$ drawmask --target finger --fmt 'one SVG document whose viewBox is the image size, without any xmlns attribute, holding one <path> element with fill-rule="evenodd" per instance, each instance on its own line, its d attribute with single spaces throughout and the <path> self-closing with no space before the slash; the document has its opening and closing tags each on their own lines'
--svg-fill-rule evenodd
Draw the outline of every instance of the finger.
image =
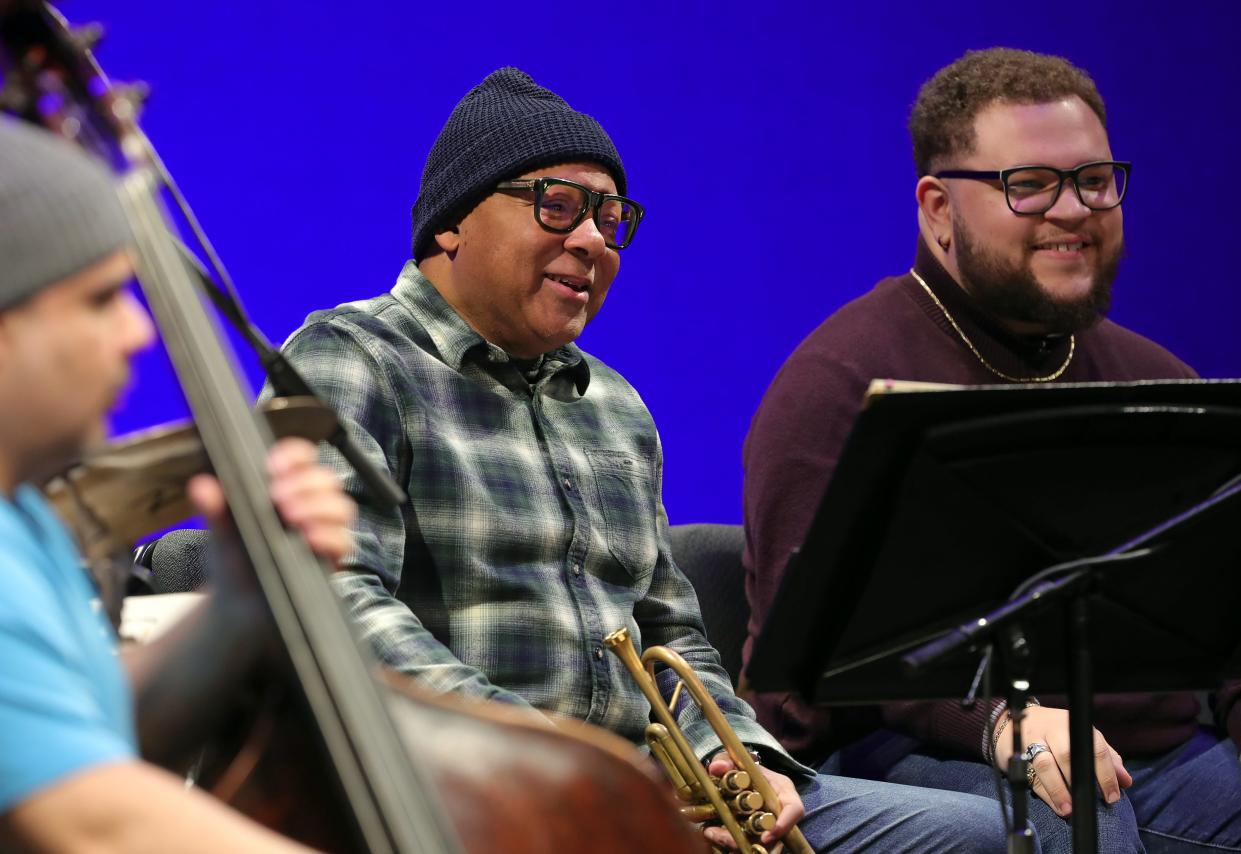
<svg viewBox="0 0 1241 854">
<path fill-rule="evenodd" d="M 1064 780 L 1065 784 L 1071 787 L 1072 781 L 1071 748 L 1071 737 L 1067 729 L 1058 732 L 1048 733 L 1045 742 L 1049 748 L 1049 752 L 1056 764 L 1061 778 Z"/>
<path fill-rule="evenodd" d="M 269 475 L 276 477 L 293 470 L 308 467 L 315 464 L 318 458 L 315 445 L 305 439 L 294 437 L 288 437 L 279 440 L 272 445 L 268 452 L 266 464 Z"/>
<path fill-rule="evenodd" d="M 214 529 L 229 524 L 227 505 L 223 491 L 215 477 L 201 473 L 191 478 L 186 485 L 187 496 L 198 513 L 203 516 Z"/>
<path fill-rule="evenodd" d="M 286 525 L 300 528 L 316 525 L 346 527 L 353 521 L 356 515 L 356 507 L 351 499 L 339 492 L 314 492 L 307 495 L 302 495 L 277 501 L 276 505 Z"/>
<path fill-rule="evenodd" d="M 764 768 L 761 770 L 770 783 L 780 802 L 780 806 L 776 823 L 771 830 L 763 834 L 762 840 L 766 845 L 784 837 L 804 816 L 805 808 L 791 780 L 783 775 Z"/>
<path fill-rule="evenodd" d="M 312 520 L 342 524 L 350 524 L 356 515 L 356 505 L 350 497 L 345 494 L 336 475 L 332 471 L 317 466 L 273 480 L 270 487 L 272 500 L 287 524 L 296 524 Z"/>
<path fill-rule="evenodd" d="M 331 563 L 334 568 L 338 568 L 340 563 L 350 552 L 353 546 L 353 537 L 348 529 L 337 525 L 316 526 L 300 529 L 307 544 L 315 554 Z"/>
<path fill-rule="evenodd" d="M 1106 803 L 1114 805 L 1120 798 L 1120 784 L 1118 780 L 1113 760 L 1113 752 L 1106 741 L 1098 730 L 1094 730 L 1093 747 L 1094 764 L 1097 780 L 1103 797 Z"/>
<path fill-rule="evenodd" d="M 1050 751 L 1037 754 L 1032 763 L 1036 772 L 1036 776 L 1033 791 L 1061 817 L 1067 817 L 1071 812 L 1071 799 L 1068 784 L 1060 772 L 1060 768 Z"/>
<path fill-rule="evenodd" d="M 717 826 L 712 826 L 703 829 L 703 836 L 714 846 L 727 850 L 738 850 L 736 844 L 731 835 L 725 828 Z"/>
<path fill-rule="evenodd" d="M 709 774 L 716 777 L 720 777 L 736 768 L 735 764 L 725 752 L 721 751 L 711 758 L 707 769 Z"/>
<path fill-rule="evenodd" d="M 1127 788 L 1133 785 L 1133 779 L 1130 773 L 1124 765 L 1123 758 L 1114 748 L 1111 748 L 1111 752 L 1113 764 L 1119 782 L 1122 788 Z"/>
<path fill-rule="evenodd" d="M 289 469 L 272 477 L 269 488 L 272 499 L 278 506 L 286 502 L 317 495 L 328 494 L 344 494 L 339 478 L 333 471 L 316 464 Z"/>
<path fill-rule="evenodd" d="M 761 837 L 761 841 L 766 845 L 770 845 L 785 837 L 796 825 L 804 811 L 804 806 L 798 810 L 799 814 L 796 818 L 792 817 L 793 810 L 790 805 L 785 805 L 777 817 L 777 821 L 771 830 L 764 832 Z M 797 806 L 801 807 L 799 798 Z"/>
<path fill-rule="evenodd" d="M 1134 779 L 1123 763 L 1123 759 L 1113 748 L 1114 762 L 1117 772 L 1118 779 L 1122 788 L 1130 788 L 1134 783 Z"/>
</svg>

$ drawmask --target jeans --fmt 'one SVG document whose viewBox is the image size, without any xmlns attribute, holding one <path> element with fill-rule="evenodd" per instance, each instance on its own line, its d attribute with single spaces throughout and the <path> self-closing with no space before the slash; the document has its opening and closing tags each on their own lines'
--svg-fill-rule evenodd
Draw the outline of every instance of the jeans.
<svg viewBox="0 0 1241 854">
<path fill-rule="evenodd" d="M 1193 852 L 1241 851 L 1241 764 L 1238 760 L 1238 749 L 1231 739 L 1203 731 L 1184 745 L 1158 759 L 1125 761 L 1135 783 L 1128 792 L 1148 854 L 1177 854 Z"/>
<path fill-rule="evenodd" d="M 1098 852 L 1145 852 L 1149 854 L 1182 854 L 1241 850 L 1241 764 L 1232 741 L 1204 730 L 1184 745 L 1157 759 L 1125 760 L 1135 782 L 1116 804 L 1110 806 L 1097 798 Z M 965 793 L 989 798 L 995 810 L 995 784 L 992 770 L 980 761 L 952 759 L 910 752 L 890 767 L 882 777 L 889 782 Z M 1030 819 L 1045 854 L 1071 851 L 1071 823 L 1057 816 L 1041 799 L 1031 796 Z M 886 747 L 891 756 L 902 736 L 891 735 Z M 910 750 L 917 745 L 911 738 L 905 742 Z"/>
<path fill-rule="evenodd" d="M 800 792 L 807 814 L 799 826 L 815 851 L 850 852 L 962 852 L 991 852 L 1003 854 L 1006 844 L 1001 816 L 992 799 L 954 792 L 820 774 Z"/>
</svg>

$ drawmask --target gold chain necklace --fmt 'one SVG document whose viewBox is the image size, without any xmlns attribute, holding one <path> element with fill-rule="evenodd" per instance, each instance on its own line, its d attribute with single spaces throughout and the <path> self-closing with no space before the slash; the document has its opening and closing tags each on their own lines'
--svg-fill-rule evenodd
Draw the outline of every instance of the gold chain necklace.
<svg viewBox="0 0 1241 854">
<path fill-rule="evenodd" d="M 1006 381 L 1018 383 L 1044 383 L 1053 381 L 1061 376 L 1069 366 L 1075 352 L 1075 335 L 1070 335 L 1068 353 L 1064 361 L 1055 371 L 1048 375 L 1024 378 L 1011 376 L 997 369 L 989 363 L 961 328 L 926 282 L 912 267 L 910 273 L 939 309 L 960 338 L 978 360 L 988 371 Z"/>
</svg>

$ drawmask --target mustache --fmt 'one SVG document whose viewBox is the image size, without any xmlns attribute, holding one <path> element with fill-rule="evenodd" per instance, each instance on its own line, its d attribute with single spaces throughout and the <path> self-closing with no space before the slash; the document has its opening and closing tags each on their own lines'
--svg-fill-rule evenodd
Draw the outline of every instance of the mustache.
<svg viewBox="0 0 1241 854">
<path fill-rule="evenodd" d="M 1094 244 L 1100 251 L 1090 291 L 1079 298 L 1067 301 L 1058 300 L 1046 294 L 1034 274 L 1028 257 L 1019 261 L 1005 261 L 986 246 L 979 243 L 967 228 L 959 227 L 954 229 L 959 269 L 977 303 L 988 313 L 999 318 L 1040 324 L 1049 331 L 1067 334 L 1087 328 L 1106 315 L 1111 308 L 1112 292 L 1111 286 L 1126 248 L 1123 238 L 1114 248 L 1105 249 L 1099 242 Z M 1085 231 L 1079 231 L 1077 236 L 1085 236 Z"/>
</svg>

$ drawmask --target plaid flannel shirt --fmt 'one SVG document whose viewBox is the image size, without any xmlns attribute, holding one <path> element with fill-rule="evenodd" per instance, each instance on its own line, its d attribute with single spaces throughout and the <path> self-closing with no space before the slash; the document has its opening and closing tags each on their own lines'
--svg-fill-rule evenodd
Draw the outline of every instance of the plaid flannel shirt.
<svg viewBox="0 0 1241 854">
<path fill-rule="evenodd" d="M 803 772 L 756 723 L 750 707 L 735 696 L 717 653 L 706 641 L 695 592 L 672 560 L 661 494 L 662 452 L 653 420 L 638 395 L 622 377 L 572 344 L 545 354 L 531 382 L 506 352 L 484 340 L 450 307 L 410 260 L 390 293 L 313 314 L 285 344 L 285 353 L 310 385 L 334 408 L 366 455 L 406 489 L 412 501 L 395 511 L 370 503 L 351 467 L 330 447 L 323 454 L 360 506 L 354 550 L 333 580 L 361 631 L 383 663 L 439 690 L 524 705 L 589 722 L 641 743 L 650 707 L 619 661 L 602 647 L 605 634 L 626 626 L 639 649 L 660 643 L 676 649 L 696 670 L 741 737 L 787 774 Z M 700 757 L 718 748 L 719 742 L 693 704 L 684 704 L 679 719 Z"/>
</svg>

